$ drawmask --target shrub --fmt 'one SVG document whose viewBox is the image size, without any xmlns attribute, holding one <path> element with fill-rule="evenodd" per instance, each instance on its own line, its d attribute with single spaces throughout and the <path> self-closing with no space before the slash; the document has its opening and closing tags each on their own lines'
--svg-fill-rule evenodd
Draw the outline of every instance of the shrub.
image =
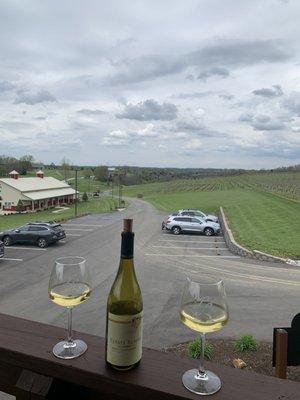
<svg viewBox="0 0 300 400">
<path fill-rule="evenodd" d="M 88 202 L 88 196 L 86 192 L 84 192 L 82 198 L 82 200 L 86 202 L 87 200 Z"/>
<path fill-rule="evenodd" d="M 242 352 L 247 351 L 255 351 L 257 350 L 259 346 L 258 342 L 254 339 L 252 334 L 245 334 L 235 341 L 234 346 L 236 351 Z"/>
<path fill-rule="evenodd" d="M 187 353 L 190 358 L 199 358 L 201 354 L 202 344 L 202 340 L 199 338 L 188 343 L 187 348 Z M 211 360 L 211 359 L 213 355 L 213 347 L 210 343 L 206 342 L 204 350 L 204 355 L 206 359 Z"/>
<path fill-rule="evenodd" d="M 24 206 L 22 200 L 20 199 L 17 204 L 16 209 L 17 212 L 20 213 L 23 211 L 24 211 Z"/>
</svg>

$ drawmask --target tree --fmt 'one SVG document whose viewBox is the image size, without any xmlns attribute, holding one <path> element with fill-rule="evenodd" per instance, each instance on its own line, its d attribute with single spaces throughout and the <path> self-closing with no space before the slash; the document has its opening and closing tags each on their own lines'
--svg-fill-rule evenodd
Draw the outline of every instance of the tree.
<svg viewBox="0 0 300 400">
<path fill-rule="evenodd" d="M 65 182 L 67 179 L 67 171 L 70 170 L 70 164 L 69 160 L 65 157 L 64 157 L 61 162 L 61 167 L 63 171 L 64 177 Z"/>
<path fill-rule="evenodd" d="M 23 203 L 21 199 L 18 201 L 18 203 L 16 207 L 16 211 L 19 213 L 21 213 L 24 209 Z"/>
<path fill-rule="evenodd" d="M 83 174 L 86 179 L 89 179 L 92 174 L 92 173 L 91 169 L 87 168 L 89 169 L 84 169 Z"/>
<path fill-rule="evenodd" d="M 88 201 L 88 196 L 86 192 L 84 192 L 82 198 L 83 201 L 86 202 Z"/>
<path fill-rule="evenodd" d="M 108 167 L 106 166 L 98 166 L 95 170 L 94 175 L 95 173 L 95 178 L 100 181 L 105 182 L 107 180 L 108 174 Z"/>
<path fill-rule="evenodd" d="M 25 155 L 21 157 L 20 156 L 19 163 L 19 167 L 20 171 L 19 171 L 21 175 L 26 175 L 27 171 L 31 169 L 32 169 L 32 165 L 34 161 L 34 157 L 31 155 Z"/>
</svg>

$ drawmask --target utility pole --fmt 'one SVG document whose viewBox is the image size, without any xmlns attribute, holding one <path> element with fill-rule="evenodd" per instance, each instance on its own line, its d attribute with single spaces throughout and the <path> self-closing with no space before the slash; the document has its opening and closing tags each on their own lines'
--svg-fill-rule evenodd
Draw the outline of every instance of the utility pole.
<svg viewBox="0 0 300 400">
<path fill-rule="evenodd" d="M 77 217 L 77 210 L 78 194 L 78 190 L 77 192 L 78 184 L 78 171 L 79 170 L 75 169 L 75 192 L 76 190 L 75 197 L 75 217 Z"/>
<path fill-rule="evenodd" d="M 121 191 L 120 176 L 120 169 L 118 172 L 118 177 L 119 193 L 119 197 L 118 195 L 119 199 L 119 208 L 121 208 Z"/>
</svg>

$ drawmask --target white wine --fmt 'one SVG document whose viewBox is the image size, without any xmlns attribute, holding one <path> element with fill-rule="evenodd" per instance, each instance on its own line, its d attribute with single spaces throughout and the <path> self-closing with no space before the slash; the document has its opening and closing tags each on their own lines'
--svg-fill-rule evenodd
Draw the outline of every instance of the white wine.
<svg viewBox="0 0 300 400">
<path fill-rule="evenodd" d="M 180 312 L 180 317 L 182 322 L 191 329 L 203 333 L 208 333 L 217 331 L 223 328 L 223 326 L 227 323 L 228 319 L 228 314 L 225 308 L 220 305 L 208 302 L 192 302 L 184 305 Z"/>
<path fill-rule="evenodd" d="M 132 219 L 124 219 L 124 229 L 122 233 L 121 256 L 118 272 L 109 294 L 107 305 L 106 342 L 106 361 L 109 367 L 119 370 L 128 370 L 137 366 L 141 360 L 142 354 L 142 334 L 143 304 L 141 292 L 135 273 L 133 258 L 134 234 L 132 231 Z"/>
<path fill-rule="evenodd" d="M 91 292 L 91 288 L 85 283 L 68 282 L 66 283 L 62 283 L 55 286 L 51 289 L 49 295 L 51 300 L 58 305 L 65 307 L 73 307 L 78 305 L 84 301 L 90 296 Z"/>
</svg>

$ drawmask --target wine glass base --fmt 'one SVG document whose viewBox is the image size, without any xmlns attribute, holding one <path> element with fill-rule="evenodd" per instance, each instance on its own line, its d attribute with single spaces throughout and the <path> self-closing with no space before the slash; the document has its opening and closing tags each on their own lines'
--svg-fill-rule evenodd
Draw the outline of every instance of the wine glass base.
<svg viewBox="0 0 300 400">
<path fill-rule="evenodd" d="M 87 346 L 85 342 L 79 339 L 77 339 L 73 341 L 72 345 L 67 341 L 62 341 L 56 344 L 53 348 L 53 354 L 57 357 L 63 359 L 71 359 L 76 358 L 84 354 L 87 349 Z"/>
<path fill-rule="evenodd" d="M 182 382 L 185 387 L 190 391 L 196 394 L 203 395 L 210 395 L 215 393 L 220 390 L 221 386 L 221 382 L 218 376 L 212 372 L 206 370 L 206 374 L 204 378 L 200 377 L 197 369 L 192 369 L 185 372 L 182 377 Z"/>
</svg>

